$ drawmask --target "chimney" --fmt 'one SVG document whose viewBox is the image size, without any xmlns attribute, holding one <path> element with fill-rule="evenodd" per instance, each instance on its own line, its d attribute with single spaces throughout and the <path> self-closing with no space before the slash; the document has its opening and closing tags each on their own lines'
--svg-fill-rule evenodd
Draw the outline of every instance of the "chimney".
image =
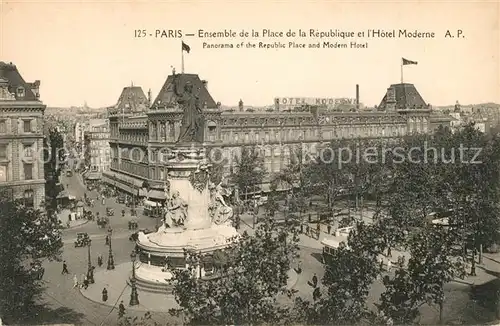
<svg viewBox="0 0 500 326">
<path fill-rule="evenodd" d="M 40 80 L 35 80 L 35 82 L 31 83 L 29 83 L 30 87 L 32 91 L 36 97 L 37 98 L 39 98 L 39 88 L 41 83 Z"/>
<path fill-rule="evenodd" d="M 359 84 L 356 84 L 356 103 L 355 101 L 356 107 L 356 111 L 359 111 L 360 100 L 359 95 Z"/>
<path fill-rule="evenodd" d="M 206 80 L 202 80 L 202 83 L 204 87 L 208 90 L 208 81 Z"/>
<path fill-rule="evenodd" d="M 151 89 L 149 89 L 148 94 L 148 107 L 150 107 L 152 102 L 152 93 Z"/>
</svg>

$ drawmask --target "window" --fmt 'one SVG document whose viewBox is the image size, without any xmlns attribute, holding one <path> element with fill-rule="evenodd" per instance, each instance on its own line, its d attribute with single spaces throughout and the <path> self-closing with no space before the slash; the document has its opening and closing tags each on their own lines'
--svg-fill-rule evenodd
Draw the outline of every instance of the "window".
<svg viewBox="0 0 500 326">
<path fill-rule="evenodd" d="M 0 144 L 0 159 L 4 159 L 4 160 L 8 158 L 7 155 L 7 145 L 5 144 Z"/>
<path fill-rule="evenodd" d="M 31 120 L 24 120 L 23 123 L 23 128 L 24 132 L 32 132 L 31 125 Z"/>
<path fill-rule="evenodd" d="M 17 91 L 17 97 L 21 97 L 21 98 L 25 96 L 25 89 L 21 86 L 19 86 L 16 91 Z"/>
<path fill-rule="evenodd" d="M 7 131 L 7 124 L 6 120 L 0 120 L 0 133 L 6 133 Z"/>
<path fill-rule="evenodd" d="M 33 164 L 29 163 L 25 163 L 23 164 L 24 170 L 24 179 L 27 180 L 33 180 Z"/>
<path fill-rule="evenodd" d="M 24 201 L 26 206 L 29 207 L 34 207 L 34 191 L 30 189 L 31 190 L 26 190 L 24 193 Z"/>
<path fill-rule="evenodd" d="M 0 165 L 0 182 L 7 182 L 8 180 L 7 165 Z"/>
<path fill-rule="evenodd" d="M 26 158 L 32 158 L 33 156 L 33 149 L 31 144 L 25 144 L 23 147 L 23 157 Z"/>
</svg>

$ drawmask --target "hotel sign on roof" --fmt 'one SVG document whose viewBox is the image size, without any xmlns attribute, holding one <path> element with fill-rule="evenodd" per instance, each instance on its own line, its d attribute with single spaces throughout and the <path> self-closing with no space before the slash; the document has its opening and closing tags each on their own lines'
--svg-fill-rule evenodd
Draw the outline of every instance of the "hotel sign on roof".
<svg viewBox="0 0 500 326">
<path fill-rule="evenodd" d="M 325 106 L 331 108 L 336 107 L 340 105 L 355 105 L 356 101 L 354 98 L 324 98 L 302 97 L 279 97 L 275 99 L 274 103 L 281 108 L 293 107 L 300 106 L 308 105 L 315 106 Z"/>
</svg>

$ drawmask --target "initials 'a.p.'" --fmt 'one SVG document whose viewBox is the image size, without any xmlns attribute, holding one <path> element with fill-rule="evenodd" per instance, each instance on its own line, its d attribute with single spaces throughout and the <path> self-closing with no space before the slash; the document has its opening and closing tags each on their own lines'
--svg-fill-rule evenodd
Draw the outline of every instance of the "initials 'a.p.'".
<svg viewBox="0 0 500 326">
<path fill-rule="evenodd" d="M 445 34 L 445 37 L 448 38 L 456 38 L 454 37 L 460 38 L 461 36 L 461 38 L 465 37 L 462 30 L 458 29 L 455 33 L 450 32 L 450 30 L 447 30 Z"/>
<path fill-rule="evenodd" d="M 182 38 L 183 36 L 182 30 L 162 29 L 163 30 L 158 29 L 156 30 L 155 31 L 155 37 L 158 38 Z"/>
</svg>

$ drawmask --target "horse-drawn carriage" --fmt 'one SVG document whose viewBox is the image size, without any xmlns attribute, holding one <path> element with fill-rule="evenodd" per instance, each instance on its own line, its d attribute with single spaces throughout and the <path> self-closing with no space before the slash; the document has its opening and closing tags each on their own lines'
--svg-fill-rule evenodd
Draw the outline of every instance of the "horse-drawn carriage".
<svg viewBox="0 0 500 326">
<path fill-rule="evenodd" d="M 105 228 L 109 223 L 109 218 L 107 217 L 98 217 L 97 220 L 97 224 L 99 228 Z"/>
<path fill-rule="evenodd" d="M 107 209 L 106 207 L 106 215 L 109 216 L 114 216 L 114 209 L 108 207 Z"/>
<path fill-rule="evenodd" d="M 128 224 L 128 229 L 130 230 L 134 230 L 138 228 L 138 224 L 137 221 L 129 221 Z"/>
<path fill-rule="evenodd" d="M 77 233 L 77 238 L 74 243 L 75 247 L 82 247 L 87 246 L 90 242 L 90 238 L 88 234 L 86 233 Z"/>
</svg>

